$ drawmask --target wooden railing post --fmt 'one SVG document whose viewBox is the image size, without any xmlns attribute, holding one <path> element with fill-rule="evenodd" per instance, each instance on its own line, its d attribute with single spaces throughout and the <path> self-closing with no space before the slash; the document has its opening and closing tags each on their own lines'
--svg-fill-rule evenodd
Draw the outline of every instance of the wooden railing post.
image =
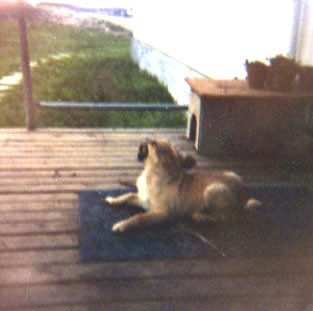
<svg viewBox="0 0 313 311">
<path fill-rule="evenodd" d="M 29 52 L 27 36 L 27 31 L 25 19 L 24 8 L 24 0 L 18 0 L 17 5 L 18 3 L 18 20 L 20 39 L 21 59 L 22 63 L 22 67 L 24 86 L 24 101 L 26 113 L 26 121 L 28 130 L 34 130 L 35 128 L 34 106 L 33 101 L 32 87 L 31 74 L 29 60 Z"/>
</svg>

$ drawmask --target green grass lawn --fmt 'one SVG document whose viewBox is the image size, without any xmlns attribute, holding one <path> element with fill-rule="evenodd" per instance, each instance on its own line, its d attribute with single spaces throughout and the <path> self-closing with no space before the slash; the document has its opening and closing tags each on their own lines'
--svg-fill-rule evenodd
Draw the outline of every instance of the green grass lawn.
<svg viewBox="0 0 313 311">
<path fill-rule="evenodd" d="M 156 78 L 143 71 L 130 59 L 130 39 L 124 34 L 107 33 L 95 28 L 80 28 L 62 25 L 46 24 L 30 24 L 28 30 L 29 36 L 30 56 L 32 60 L 37 60 L 40 65 L 32 70 L 34 101 L 41 101 L 108 102 L 172 102 L 173 100 L 166 87 L 160 84 Z M 185 126 L 185 114 L 181 112 L 129 112 L 97 111 L 42 110 L 36 109 L 36 122 L 38 127 L 178 127 Z M 0 29 L 0 77 L 19 70 L 20 64 L 19 45 L 17 28 L 14 23 L 7 23 Z M 1 99 L 0 110 L 0 127 L 16 127 L 25 126 L 25 113 L 23 103 L 23 90 L 22 85 L 17 85 Z M 59 60 L 51 59 L 47 62 L 39 62 L 50 54 L 70 53 L 72 57 Z"/>
</svg>

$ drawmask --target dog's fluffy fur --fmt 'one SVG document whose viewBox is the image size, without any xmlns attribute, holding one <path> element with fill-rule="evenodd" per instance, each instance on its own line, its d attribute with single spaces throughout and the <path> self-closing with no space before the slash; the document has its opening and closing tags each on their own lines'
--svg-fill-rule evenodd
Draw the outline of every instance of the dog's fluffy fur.
<svg viewBox="0 0 313 311">
<path fill-rule="evenodd" d="M 194 170 L 190 170 L 196 165 L 195 159 L 190 156 L 185 156 L 174 148 L 170 143 L 162 140 L 153 140 L 151 139 L 140 145 L 138 155 L 138 160 L 144 162 L 144 170 L 137 180 L 137 185 L 138 193 L 129 193 L 116 198 L 108 197 L 105 199 L 111 205 L 115 205 L 130 204 L 142 207 L 146 212 L 140 213 L 125 220 L 115 223 L 112 228 L 113 231 L 122 232 L 134 228 L 175 219 L 181 217 L 190 217 L 196 221 L 235 221 L 244 209 L 259 206 L 260 202 L 254 199 L 249 199 L 247 190 L 240 176 L 232 172 L 207 173 Z"/>
</svg>

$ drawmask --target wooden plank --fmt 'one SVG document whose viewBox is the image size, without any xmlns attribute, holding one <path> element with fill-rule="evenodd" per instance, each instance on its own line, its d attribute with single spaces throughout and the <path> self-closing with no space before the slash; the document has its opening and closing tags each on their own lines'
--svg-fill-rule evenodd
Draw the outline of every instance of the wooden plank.
<svg viewBox="0 0 313 311">
<path fill-rule="evenodd" d="M 294 296 L 276 297 L 272 297 L 260 297 L 255 298 L 247 297 L 215 297 L 213 298 L 189 300 L 183 299 L 176 300 L 172 299 L 155 301 L 144 301 L 136 302 L 132 301 L 120 302 L 105 302 L 101 301 L 96 303 L 76 304 L 72 304 L 56 305 L 28 307 L 10 309 L 10 311 L 91 311 L 89 310 L 98 311 L 110 310 L 119 311 L 148 311 L 158 311 L 171 310 L 188 311 L 192 310 L 201 311 L 262 311 L 274 311 L 281 310 L 285 311 L 306 310 L 310 311 L 313 310 L 313 306 L 305 308 L 297 307 L 304 304 L 296 303 Z"/>
<path fill-rule="evenodd" d="M 72 136 L 79 138 L 101 138 L 106 137 L 110 138 L 115 137 L 120 137 L 122 138 L 127 136 L 135 138 L 138 136 L 145 138 L 147 134 L 148 135 L 163 135 L 169 137 L 183 137 L 186 131 L 183 128 L 161 129 L 156 128 L 144 129 L 129 128 L 124 130 L 122 129 L 104 129 L 100 130 L 90 128 L 80 129 L 61 129 L 63 128 L 55 129 L 37 129 L 32 132 L 13 130 L 15 129 L 0 129 L 0 133 L 4 139 L 16 138 L 21 137 L 37 138 L 44 137 L 51 137 L 51 139 L 55 139 L 67 137 Z"/>
<path fill-rule="evenodd" d="M 101 167 L 105 168 L 106 167 L 110 168 L 121 167 L 127 168 L 128 166 L 138 168 L 143 167 L 141 163 L 134 159 L 128 159 L 127 163 L 123 163 L 120 159 L 116 159 L 108 162 L 107 159 L 89 159 L 91 158 L 83 159 L 74 159 L 68 158 L 62 161 L 55 159 L 32 159 L 23 159 L 1 159 L 0 164 L 2 168 L 3 166 L 6 170 L 11 169 L 21 168 L 32 169 L 48 169 L 65 168 L 65 167 L 73 169 L 78 168 L 82 169 L 88 167 L 92 168 Z"/>
<path fill-rule="evenodd" d="M 50 201 L 38 203 L 39 202 L 18 202 L 12 203 L 8 202 L 3 204 L 4 203 L 0 203 L 0 218 L 2 214 L 3 213 L 15 213 L 38 212 L 49 212 L 54 211 L 54 212 L 70 210 L 74 210 L 78 209 L 78 200 L 66 200 L 62 201 Z"/>
<path fill-rule="evenodd" d="M 66 184 L 58 183 L 44 184 L 34 185 L 36 184 L 28 185 L 22 184 L 3 186 L 0 190 L 0 194 L 25 194 L 30 193 L 28 194 L 38 193 L 42 194 L 59 193 L 57 194 L 64 193 L 79 193 L 80 191 L 93 189 L 96 190 L 102 190 L 116 188 L 123 188 L 118 181 L 109 181 L 107 182 L 89 182 Z"/>
<path fill-rule="evenodd" d="M 38 147 L 44 147 L 52 149 L 60 147 L 69 148 L 85 148 L 92 145 L 97 149 L 105 149 L 112 150 L 113 148 L 120 149 L 127 147 L 134 149 L 137 149 L 140 143 L 146 140 L 138 140 L 138 138 L 135 142 L 126 138 L 122 141 L 115 140 L 111 142 L 105 141 L 104 139 L 96 140 L 87 139 L 85 140 L 57 140 L 53 141 L 49 138 L 40 140 L 34 142 L 26 140 L 14 140 L 0 141 L 0 144 L 2 148 L 12 149 L 14 147 L 19 148 L 30 148 L 35 146 Z M 180 139 L 175 140 L 169 140 L 174 146 L 178 148 L 182 148 L 193 149 L 193 146 L 187 141 Z M 163 139 L 167 139 L 164 136 Z"/>
<path fill-rule="evenodd" d="M 0 225 L 7 224 L 25 223 L 43 221 L 58 221 L 62 220 L 64 221 L 73 219 L 77 219 L 78 215 L 78 209 L 73 210 L 50 211 L 44 212 L 35 212 L 29 213 L 25 212 L 21 213 L 0 213 Z"/>
<path fill-rule="evenodd" d="M 97 152 L 89 149 L 85 151 L 80 150 L 76 150 L 70 153 L 70 155 L 68 151 L 58 151 L 44 152 L 30 153 L 22 151 L 17 152 L 16 150 L 11 152 L 6 150 L 5 153 L 1 158 L 7 160 L 13 157 L 16 159 L 23 159 L 21 160 L 30 159 L 53 159 L 64 160 L 69 158 L 73 159 L 80 158 L 85 159 L 89 158 L 94 159 L 101 158 L 105 158 L 109 160 L 113 160 L 120 156 L 125 159 L 132 159 L 136 157 L 137 152 L 132 153 L 128 151 L 122 152 L 122 156 L 116 152 Z"/>
<path fill-rule="evenodd" d="M 18 151 L 18 154 L 16 149 L 11 151 L 5 150 L 5 152 L 1 158 L 4 159 L 9 159 L 13 157 L 16 159 L 30 159 L 34 158 L 38 159 L 42 158 L 47 159 L 51 158 L 56 159 L 68 159 L 70 155 L 70 159 L 81 158 L 91 158 L 95 159 L 100 158 L 105 158 L 109 160 L 114 159 L 117 157 L 121 157 L 121 159 L 132 159 L 136 158 L 138 149 L 132 151 L 130 150 L 121 150 L 117 152 L 116 149 L 113 149 L 105 152 L 101 151 L 97 151 L 88 149 L 84 150 L 79 149 L 71 151 L 69 155 L 69 150 L 63 151 L 65 150 L 51 150 L 51 152 L 46 151 L 44 152 L 26 152 L 23 150 Z M 199 160 L 199 161 L 204 159 L 196 155 L 193 156 Z"/>
<path fill-rule="evenodd" d="M 104 139 L 100 140 L 91 140 L 93 139 L 80 140 L 74 141 L 76 140 L 60 140 L 52 141 L 47 138 L 47 140 L 39 140 L 34 142 L 26 140 L 25 141 L 19 140 L 4 141 L 0 143 L 1 148 L 11 148 L 16 147 L 25 148 L 43 147 L 58 148 L 62 147 L 67 148 L 82 148 L 90 146 L 94 146 L 96 148 L 108 148 L 106 149 L 113 148 L 126 148 L 131 147 L 136 149 L 141 143 L 145 141 L 140 139 L 135 140 L 131 140 L 126 138 L 122 141 L 115 140 L 109 141 L 105 141 Z M 175 141 L 171 140 L 170 142 L 177 148 L 185 148 L 192 149 L 189 145 L 180 140 Z"/>
<path fill-rule="evenodd" d="M 14 164 L 16 166 L 26 167 L 28 163 L 36 161 L 38 165 L 42 165 L 42 163 L 62 163 L 66 164 L 70 161 L 77 162 L 85 162 L 89 163 L 92 161 L 96 163 L 107 161 L 114 163 L 121 163 L 130 164 L 138 162 L 137 157 L 137 153 L 130 154 L 126 152 L 122 155 L 114 154 L 115 153 L 109 154 L 98 154 L 89 152 L 89 154 L 81 153 L 80 155 L 79 151 L 76 151 L 75 154 L 64 153 L 60 152 L 55 154 L 51 154 L 45 153 L 39 155 L 37 154 L 33 154 L 29 155 L 21 153 L 14 156 L 14 159 L 8 154 L 2 157 L 0 162 L 4 169 L 9 169 L 10 167 L 8 163 Z M 207 162 L 199 157 L 194 156 L 199 166 L 207 166 Z M 143 167 L 142 163 L 140 166 Z"/>
<path fill-rule="evenodd" d="M 31 180 L 35 179 L 36 180 L 45 179 L 49 180 L 62 179 L 96 178 L 110 178 L 114 177 L 119 178 L 123 177 L 127 178 L 129 177 L 138 176 L 142 169 L 142 168 L 131 170 L 125 170 L 115 169 L 117 170 L 104 169 L 100 171 L 98 170 L 84 170 L 79 168 L 74 170 L 67 169 L 65 170 L 58 169 L 50 170 L 46 169 L 40 170 L 22 170 L 18 171 L 12 170 L 4 171 L 6 170 L 0 170 L 0 182 L 4 181 L 28 179 Z"/>
<path fill-rule="evenodd" d="M 76 233 L 67 233 L 69 234 L 64 234 L 46 235 L 42 234 L 26 236 L 10 236 L 4 237 L 0 236 L 0 255 L 2 252 L 19 251 L 25 251 L 39 249 L 53 249 L 78 248 L 78 238 Z"/>
<path fill-rule="evenodd" d="M 22 222 L 9 222 L 6 224 L 0 224 L 0 237 L 9 236 L 20 235 L 20 236 L 24 235 L 47 234 L 55 234 L 74 233 L 78 233 L 79 229 L 78 219 L 74 218 L 76 219 L 71 219 L 59 221 L 51 220 L 47 221 L 41 220 L 43 221 L 35 221 L 26 223 Z"/>
<path fill-rule="evenodd" d="M 199 78 L 187 78 L 186 80 L 194 92 L 201 97 L 206 98 L 211 100 L 226 99 L 237 99 L 244 103 L 248 100 L 255 102 L 258 101 L 263 101 L 274 100 L 287 102 L 292 99 L 298 99 L 300 103 L 304 100 L 312 101 L 313 95 L 311 92 L 281 92 L 269 90 L 264 90 L 252 89 L 248 87 L 247 80 L 219 80 Z"/>
<path fill-rule="evenodd" d="M 3 135 L 7 135 L 12 138 L 15 134 L 22 135 L 39 135 L 49 135 L 53 136 L 60 137 L 64 135 L 71 135 L 75 136 L 82 135 L 87 136 L 91 134 L 108 135 L 119 135 L 130 136 L 135 135 L 157 134 L 166 134 L 167 136 L 174 135 L 182 135 L 186 132 L 184 128 L 146 128 L 142 129 L 132 128 L 38 128 L 30 133 L 24 128 L 5 128 L 0 130 L 1 137 Z"/>
<path fill-rule="evenodd" d="M 121 168 L 126 169 L 142 169 L 143 165 L 137 161 L 135 157 L 107 158 L 104 157 L 100 158 L 68 158 L 66 159 L 56 159 L 52 158 L 42 159 L 27 159 L 29 158 L 21 159 L 1 159 L 0 163 L 1 167 L 1 170 L 5 171 L 17 169 L 30 170 L 53 170 L 57 169 L 62 170 L 68 169 L 75 170 L 75 168 L 79 170 L 86 169 L 96 169 L 101 168 L 102 170 L 109 169 L 121 170 Z M 224 164 L 220 162 L 208 162 L 199 160 L 196 167 L 200 169 L 206 168 L 217 169 L 226 169 L 230 168 L 237 169 L 245 168 L 249 165 L 254 165 L 251 163 L 246 163 L 236 162 Z"/>
<path fill-rule="evenodd" d="M 31 185 L 31 188 L 27 185 L 20 185 L 4 186 L 0 188 L 0 198 L 2 194 L 8 195 L 9 194 L 32 194 L 39 193 L 40 195 L 45 194 L 65 194 L 78 193 L 83 190 L 93 189 L 97 189 L 101 190 L 103 189 L 118 188 L 122 188 L 118 181 L 107 181 L 109 182 L 90 183 L 92 184 L 86 183 L 87 184 L 82 183 L 78 184 L 79 183 L 67 184 L 59 184 L 37 185 Z M 1 197 L 0 199 L 0 205 L 1 203 Z"/>
<path fill-rule="evenodd" d="M 23 251 L 23 250 L 11 252 L 0 252 L 0 267 L 6 268 L 14 266 L 13 267 L 29 265 L 46 265 L 55 264 L 74 263 L 78 261 L 79 253 L 78 248 L 70 249 L 46 249 L 42 250 L 40 249 Z"/>
<path fill-rule="evenodd" d="M 302 284 L 307 284 L 307 279 L 303 277 L 293 280 L 258 277 L 244 278 L 233 278 L 215 277 L 217 278 L 199 279 L 192 278 L 167 280 L 159 279 L 150 279 L 106 280 L 95 282 L 84 282 L 64 284 L 54 284 L 38 286 L 31 286 L 11 288 L 2 288 L 0 294 L 0 308 L 29 307 L 36 305 L 43 306 L 51 304 L 76 304 L 89 303 L 97 301 L 116 302 L 121 302 L 167 300 L 196 300 L 214 298 L 218 297 L 223 301 L 222 297 L 237 297 L 244 296 L 244 298 L 250 297 L 254 300 L 262 301 L 266 303 L 270 302 L 273 296 L 279 298 L 291 296 L 295 301 L 302 289 Z"/>
<path fill-rule="evenodd" d="M 28 187 L 33 186 L 56 185 L 60 185 L 81 184 L 86 186 L 90 185 L 101 184 L 106 184 L 115 183 L 119 180 L 127 180 L 135 182 L 138 176 L 139 176 L 140 170 L 131 173 L 127 173 L 123 174 L 122 173 L 114 174 L 116 172 L 111 172 L 110 174 L 104 175 L 100 177 L 96 176 L 89 176 L 79 177 L 75 176 L 71 177 L 62 177 L 58 172 L 52 177 L 39 177 L 31 176 L 31 174 L 26 178 L 13 179 L 13 177 L 0 179 L 0 189 L 2 186 L 4 190 L 8 186 L 15 186 L 19 187 L 24 185 Z"/>
<path fill-rule="evenodd" d="M 134 128 L 101 128 L 103 127 L 95 128 L 62 128 L 52 128 L 46 127 L 48 128 L 38 128 L 37 127 L 36 132 L 50 132 L 55 133 L 62 132 L 60 133 L 69 132 L 79 133 L 100 132 L 102 133 L 107 132 L 117 132 L 126 133 L 136 131 L 136 132 L 141 131 L 147 131 L 151 130 L 156 131 L 164 131 L 175 132 L 180 129 L 178 128 L 146 128 L 138 128 L 140 129 Z M 3 129 L 4 131 L 9 132 L 15 133 L 16 132 L 21 132 L 25 133 L 29 132 L 23 127 L 15 127 L 13 128 L 7 128 Z"/>
<path fill-rule="evenodd" d="M 114 160 L 110 161 L 106 159 L 98 159 L 94 160 L 89 158 L 87 159 L 80 159 L 76 160 L 74 159 L 71 161 L 70 159 L 64 160 L 35 159 L 31 160 L 12 160 L 11 163 L 9 159 L 5 164 L 3 160 L 0 163 L 2 169 L 0 170 L 4 172 L 20 170 L 21 171 L 32 171 L 36 170 L 40 171 L 51 170 L 70 170 L 75 171 L 75 169 L 80 170 L 102 170 L 100 171 L 109 170 L 114 170 L 118 171 L 125 170 L 143 170 L 143 165 L 135 160 L 125 159 L 118 160 Z M 203 169 L 220 170 L 231 169 L 231 167 L 225 166 L 219 167 L 215 165 L 213 166 L 209 166 L 204 162 L 197 162 L 197 169 Z M 234 171 L 242 168 L 239 167 L 232 167 Z"/>
<path fill-rule="evenodd" d="M 105 183 L 115 182 L 115 184 L 117 180 L 131 180 L 135 183 L 136 180 L 139 175 L 139 171 L 132 174 L 110 174 L 109 176 L 105 176 L 97 177 L 99 176 L 73 177 L 63 177 L 59 176 L 53 177 L 34 177 L 30 176 L 27 178 L 13 179 L 15 178 L 0 178 L 0 187 L 10 186 L 15 185 L 15 186 L 24 185 L 30 186 L 34 185 L 36 186 L 40 185 L 67 184 L 78 184 L 91 185 Z"/>
<path fill-rule="evenodd" d="M 54 137 L 50 135 L 30 136 L 32 135 L 27 136 L 25 135 L 19 136 L 9 135 L 6 139 L 4 135 L 0 140 L 0 144 L 4 146 L 12 144 L 20 143 L 27 144 L 52 144 L 65 144 L 76 145 L 79 143 L 85 144 L 120 145 L 133 145 L 141 143 L 147 139 L 147 135 L 136 134 L 138 135 L 105 135 L 101 136 L 91 135 L 87 136 L 87 135 L 82 136 L 78 135 L 64 135 L 60 137 Z M 166 139 L 173 143 L 173 144 L 178 143 L 182 144 L 188 142 L 187 138 L 184 138 L 182 134 L 176 135 L 165 135 L 161 134 L 159 135 L 155 134 L 153 135 L 149 135 L 150 138 L 161 138 Z"/>
<path fill-rule="evenodd" d="M 104 166 L 104 164 L 110 164 L 111 167 L 121 163 L 123 160 L 128 163 L 125 163 L 125 167 L 130 166 L 143 167 L 142 163 L 138 163 L 136 158 L 123 157 L 119 158 L 105 158 L 107 157 L 99 158 L 78 158 L 80 157 L 74 158 L 68 157 L 63 159 L 47 158 L 43 158 L 45 159 L 40 158 L 30 159 L 29 158 L 21 159 L 14 158 L 14 159 L 5 158 L 1 158 L 0 163 L 1 166 L 7 169 L 18 167 L 22 168 L 24 167 L 28 168 L 29 167 L 35 168 L 33 167 L 53 167 L 57 166 L 66 167 L 72 166 L 79 167 L 85 167 Z"/>
<path fill-rule="evenodd" d="M 135 184 L 135 176 L 132 178 L 125 178 L 121 177 L 109 179 L 102 179 L 92 178 L 83 180 L 83 179 L 77 180 L 79 181 L 66 179 L 60 179 L 54 182 L 51 180 L 35 181 L 37 180 L 28 180 L 23 183 L 23 179 L 15 184 L 13 180 L 5 184 L 0 187 L 0 212 L 5 211 L 12 210 L 11 205 L 2 205 L 2 196 L 6 197 L 9 195 L 19 195 L 34 194 L 38 193 L 40 195 L 37 199 L 41 198 L 45 194 L 68 194 L 77 193 L 83 190 L 91 189 L 95 189 L 102 190 L 114 188 L 123 188 L 120 183 L 121 180 L 129 182 L 131 184 Z M 289 181 L 286 185 L 293 185 Z M 302 183 L 296 182 L 294 184 L 300 185 Z M 259 179 L 258 184 L 259 184 L 263 181 Z M 42 206 L 42 209 L 46 210 L 46 207 Z M 13 204 L 13 201 L 9 201 L 8 203 Z M 270 184 L 274 184 L 272 179 Z M 37 204 L 36 208 L 40 209 Z M 71 207 L 74 204 L 70 203 Z M 67 205 L 64 202 L 63 205 Z M 23 208 L 18 208 L 21 210 Z"/>
<path fill-rule="evenodd" d="M 117 180 L 135 180 L 139 175 L 143 167 L 133 168 L 134 169 L 128 167 L 127 170 L 121 168 L 117 169 L 108 169 L 104 168 L 103 170 L 82 169 L 74 170 L 69 169 L 39 170 L 0 170 L 0 185 L 6 185 L 22 183 L 30 185 L 35 183 L 36 184 L 53 183 L 54 181 L 57 183 L 74 183 L 89 182 L 93 180 L 95 181 L 106 180 L 114 178 Z M 261 169 L 253 168 L 246 169 L 240 168 L 235 168 L 236 172 L 241 174 L 247 181 L 258 181 L 263 182 L 265 181 L 272 182 L 276 180 L 280 181 L 283 180 L 292 182 L 293 180 L 297 180 L 297 183 L 301 183 L 301 180 L 308 183 L 312 178 L 312 173 L 308 170 L 290 174 L 283 170 L 276 171 L 274 170 L 267 172 Z M 234 167 L 228 167 L 224 166 L 223 169 L 234 169 Z M 207 169 L 222 169 L 215 166 Z"/>
<path fill-rule="evenodd" d="M 185 131 L 171 132 L 157 132 L 153 131 L 149 132 L 134 132 L 129 134 L 125 133 L 105 133 L 101 132 L 91 133 L 78 132 L 42 133 L 38 133 L 37 131 L 30 133 L 24 133 L 18 134 L 3 132 L 0 131 L 1 137 L 0 142 L 6 143 L 10 142 L 19 141 L 29 142 L 44 141 L 48 139 L 52 142 L 62 141 L 71 142 L 85 141 L 86 142 L 89 140 L 93 141 L 119 143 L 129 141 L 140 141 L 144 140 L 148 137 L 163 137 L 166 139 L 173 141 L 188 141 L 185 135 Z"/>
<path fill-rule="evenodd" d="M 0 185 L 6 185 L 24 183 L 29 185 L 33 184 L 52 183 L 51 182 L 68 184 L 73 183 L 89 183 L 93 181 L 99 182 L 113 180 L 130 180 L 135 181 L 140 174 L 143 168 L 140 164 L 136 165 L 129 164 L 124 166 L 96 167 L 79 167 L 78 169 L 71 167 L 58 167 L 54 164 L 54 168 L 44 167 L 35 167 L 31 168 L 27 167 L 20 168 L 16 167 L 9 169 L 0 169 Z M 257 181 L 270 183 L 277 182 L 286 183 L 294 181 L 299 184 L 312 182 L 312 171 L 308 169 L 295 172 L 289 174 L 286 170 L 274 170 L 267 172 L 259 168 L 249 168 L 229 166 L 225 165 L 221 167 L 214 165 L 209 165 L 198 163 L 196 169 L 209 171 L 230 170 L 234 171 L 241 175 L 246 181 L 259 182 Z"/>
<path fill-rule="evenodd" d="M 91 180 L 85 181 L 86 180 L 76 181 L 74 180 L 70 182 L 65 183 L 60 180 L 53 182 L 42 182 L 20 183 L 20 182 L 15 184 L 12 182 L 7 185 L 0 186 L 0 206 L 1 204 L 1 195 L 18 194 L 30 194 L 39 193 L 40 195 L 45 194 L 51 194 L 55 193 L 60 194 L 77 193 L 83 190 L 87 190 L 91 189 L 102 190 L 116 188 L 122 188 L 120 180 L 126 181 L 132 184 L 135 184 L 135 178 L 128 179 L 122 178 L 116 178 L 112 179 Z M 300 185 L 302 184 L 296 181 L 295 185 Z M 289 181 L 286 185 L 293 185 Z M 272 179 L 270 184 L 274 184 Z M 278 183 L 276 184 L 282 185 L 282 183 Z"/>
<path fill-rule="evenodd" d="M 120 151 L 128 153 L 129 152 L 136 154 L 138 149 L 139 144 L 143 142 L 141 141 L 134 144 L 130 143 L 120 144 L 105 144 L 101 142 L 95 143 L 78 143 L 65 142 L 47 143 L 47 140 L 42 142 L 34 143 L 29 143 L 17 142 L 5 144 L 0 144 L 1 149 L 9 152 L 14 153 L 14 151 L 18 152 L 22 151 L 27 152 L 52 152 L 56 151 L 69 152 L 74 153 L 80 151 L 90 151 L 90 147 L 93 150 L 105 153 L 116 152 Z M 181 151 L 186 152 L 193 152 L 194 150 L 193 146 L 183 144 L 175 143 L 174 146 Z"/>
<path fill-rule="evenodd" d="M 37 160 L 37 155 L 42 163 L 46 160 L 57 162 L 59 162 L 66 156 L 66 160 L 73 159 L 76 161 L 93 161 L 97 162 L 104 160 L 115 162 L 119 159 L 121 164 L 124 158 L 127 161 L 132 161 L 136 162 L 137 148 L 136 146 L 131 152 L 131 147 L 124 147 L 120 149 L 113 148 L 104 152 L 86 145 L 84 151 L 81 146 L 73 149 L 60 149 L 53 147 L 53 150 L 49 147 L 40 151 L 40 147 L 35 147 L 32 151 L 28 150 L 25 154 L 25 148 L 19 152 L 16 151 L 22 146 L 18 145 L 10 151 L 6 150 L 2 151 L 2 160 L 3 164 L 0 169 L 6 171 L 11 167 L 6 163 L 13 160 L 17 163 L 24 163 L 24 167 L 28 162 L 26 161 Z M 189 150 L 179 149 L 194 156 L 197 160 L 199 165 L 201 166 L 221 168 L 229 168 L 252 169 L 269 170 L 269 163 L 262 161 L 255 161 L 251 160 L 249 161 L 233 160 L 223 161 L 216 159 L 211 159 L 209 160 L 195 153 L 194 150 Z M 285 171 L 286 167 L 277 167 L 276 170 Z M 12 159 L 12 152 L 15 156 Z M 41 151 L 41 155 L 37 153 Z M 28 154 L 29 151 L 32 154 Z"/>
<path fill-rule="evenodd" d="M 77 193 L 83 190 L 91 190 L 89 189 L 102 190 L 116 188 L 123 188 L 117 180 L 110 180 L 105 182 L 97 181 L 93 182 L 91 181 L 76 183 L 74 181 L 71 183 L 64 183 L 60 182 L 50 183 L 37 183 L 39 184 L 33 183 L 25 184 L 19 183 L 15 185 L 11 183 L 7 186 L 0 187 L 0 197 L 2 193 L 3 194 L 23 194 L 30 193 L 28 194 L 37 193 L 45 194 L 52 193 Z M 129 183 L 134 184 L 132 179 Z M 0 208 L 0 214 L 1 212 L 1 206 Z"/>
<path fill-rule="evenodd" d="M 76 145 L 80 142 L 87 144 L 93 143 L 105 145 L 121 145 L 126 144 L 133 145 L 137 142 L 141 142 L 145 141 L 148 137 L 157 138 L 163 138 L 172 142 L 173 143 L 186 144 L 188 142 L 188 138 L 185 138 L 184 134 L 175 134 L 171 135 L 163 134 L 146 135 L 146 134 L 121 135 L 117 134 L 107 135 L 90 134 L 86 135 L 81 135 L 79 133 L 75 134 L 56 134 L 55 136 L 48 134 L 30 135 L 32 134 L 24 135 L 18 135 L 4 134 L 1 136 L 0 143 L 4 145 L 14 144 L 18 143 L 22 143 L 26 145 L 42 143 L 46 142 L 55 143 L 71 144 Z"/>
<path fill-rule="evenodd" d="M 66 193 L 48 194 L 28 193 L 26 194 L 1 194 L 0 197 L 0 207 L 2 204 L 13 203 L 18 203 L 29 202 L 27 203 L 33 202 L 31 203 L 38 202 L 50 202 L 48 203 L 54 202 L 69 201 L 78 200 L 78 195 L 73 193 Z"/>
</svg>

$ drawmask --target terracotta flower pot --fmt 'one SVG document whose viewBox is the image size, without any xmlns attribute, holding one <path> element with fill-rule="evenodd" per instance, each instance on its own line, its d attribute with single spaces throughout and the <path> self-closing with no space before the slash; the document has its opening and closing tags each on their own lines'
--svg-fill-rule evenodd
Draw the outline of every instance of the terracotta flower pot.
<svg viewBox="0 0 313 311">
<path fill-rule="evenodd" d="M 249 88 L 256 89 L 264 89 L 265 82 L 268 70 L 268 66 L 263 63 L 258 61 L 249 63 L 247 59 L 245 64 L 247 73 L 248 73 L 247 78 Z"/>
<path fill-rule="evenodd" d="M 274 91 L 279 91 L 286 92 L 291 90 L 293 86 L 293 85 L 297 72 L 296 70 L 291 70 L 287 68 L 269 68 L 266 84 L 267 88 Z"/>
<path fill-rule="evenodd" d="M 271 64 L 269 68 L 267 77 L 266 82 L 266 88 L 270 89 L 270 90 L 286 92 L 291 90 L 293 86 L 294 81 L 298 71 L 298 66 L 294 59 L 289 58 L 281 55 L 279 55 L 269 60 Z"/>
</svg>

